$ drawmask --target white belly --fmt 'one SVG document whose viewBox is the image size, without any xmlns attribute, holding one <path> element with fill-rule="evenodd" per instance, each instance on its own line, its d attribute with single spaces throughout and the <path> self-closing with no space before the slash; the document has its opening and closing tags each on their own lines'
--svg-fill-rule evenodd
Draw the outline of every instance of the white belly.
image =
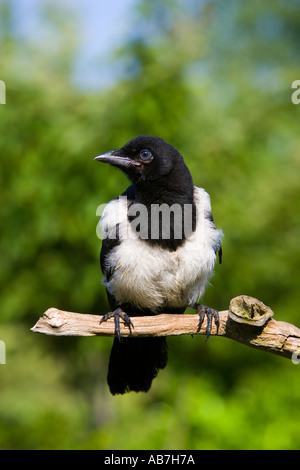
<svg viewBox="0 0 300 470">
<path fill-rule="evenodd" d="M 108 282 L 104 279 L 107 290 L 116 298 L 118 303 L 131 303 L 139 308 L 148 308 L 154 311 L 162 307 L 173 307 L 178 308 L 193 304 L 198 298 L 202 296 L 209 278 L 213 272 L 216 255 L 214 249 L 221 236 L 221 232 L 215 229 L 212 223 L 205 215 L 210 209 L 210 202 L 208 194 L 202 189 L 195 188 L 195 200 L 197 208 L 197 226 L 195 232 L 186 240 L 184 244 L 175 251 L 171 252 L 156 246 L 150 245 L 145 240 L 137 239 L 134 235 L 124 238 L 121 243 L 111 251 L 106 261 L 109 266 L 114 268 L 114 273 Z M 123 204 L 125 201 L 115 200 L 109 204 L 111 210 L 103 214 L 101 221 L 102 227 L 108 233 L 108 226 L 113 227 L 112 218 L 111 204 Z M 128 231 L 127 208 L 124 204 L 124 214 L 121 218 Z M 120 211 L 117 219 L 120 221 Z"/>
</svg>

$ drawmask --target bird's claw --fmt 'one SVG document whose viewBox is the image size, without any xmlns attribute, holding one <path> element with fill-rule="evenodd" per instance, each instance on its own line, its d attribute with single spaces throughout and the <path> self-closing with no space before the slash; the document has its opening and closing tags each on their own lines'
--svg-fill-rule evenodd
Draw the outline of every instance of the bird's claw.
<svg viewBox="0 0 300 470">
<path fill-rule="evenodd" d="M 214 319 L 216 327 L 217 327 L 217 331 L 218 333 L 219 323 L 219 316 L 218 311 L 207 306 L 201 304 L 197 304 L 193 307 L 196 309 L 197 313 L 199 316 L 199 321 L 196 333 L 199 333 L 200 330 L 204 320 L 205 316 L 207 317 L 206 340 L 207 341 L 210 335 L 212 327 L 212 323 L 213 319 Z"/>
<path fill-rule="evenodd" d="M 117 308 L 117 309 L 111 312 L 109 312 L 104 315 L 103 316 L 100 321 L 100 325 L 103 322 L 108 320 L 109 318 L 114 317 L 115 325 L 115 333 L 117 334 L 119 341 L 121 341 L 120 328 L 120 317 L 124 321 L 125 327 L 126 325 L 129 329 L 131 334 L 131 327 L 134 328 L 134 326 L 130 318 L 121 308 Z"/>
</svg>

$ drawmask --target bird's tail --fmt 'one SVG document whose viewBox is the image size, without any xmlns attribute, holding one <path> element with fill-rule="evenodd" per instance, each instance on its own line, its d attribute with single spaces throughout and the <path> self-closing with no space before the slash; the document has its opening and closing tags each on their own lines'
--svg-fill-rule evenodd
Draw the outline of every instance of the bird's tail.
<svg viewBox="0 0 300 470">
<path fill-rule="evenodd" d="M 148 337 L 146 338 L 122 338 L 121 343 L 117 337 L 114 340 L 109 362 L 107 379 L 110 390 L 113 395 L 118 394 L 123 394 L 130 391 L 141 391 L 146 392 L 150 389 L 152 381 L 157 375 L 159 370 L 166 366 L 168 357 L 167 352 L 167 345 L 165 337 Z"/>
</svg>

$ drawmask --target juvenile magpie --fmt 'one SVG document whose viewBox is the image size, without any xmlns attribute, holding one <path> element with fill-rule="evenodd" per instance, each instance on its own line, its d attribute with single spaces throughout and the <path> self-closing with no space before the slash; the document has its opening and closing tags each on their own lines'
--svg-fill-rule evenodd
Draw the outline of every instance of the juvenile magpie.
<svg viewBox="0 0 300 470">
<path fill-rule="evenodd" d="M 145 135 L 141 135 L 127 142 L 122 148 L 99 155 L 94 160 L 107 163 L 122 170 L 132 183 L 123 194 L 107 204 L 100 219 L 100 224 L 103 235 L 100 262 L 109 303 L 112 311 L 102 317 L 101 322 L 113 316 L 115 321 L 116 336 L 114 340 L 109 362 L 107 381 L 112 394 L 123 394 L 129 391 L 148 391 L 159 370 L 167 365 L 167 346 L 165 337 L 133 338 L 120 338 L 120 317 L 129 328 L 135 327 L 130 317 L 167 313 L 183 313 L 188 306 L 196 308 L 199 315 L 199 330 L 204 319 L 207 315 L 207 337 L 209 336 L 213 318 L 218 327 L 218 312 L 196 302 L 204 293 L 205 287 L 213 271 L 217 253 L 221 264 L 222 251 L 221 244 L 222 234 L 221 230 L 216 229 L 211 211 L 210 197 L 205 190 L 194 186 L 192 177 L 181 155 L 176 149 L 161 138 Z"/>
</svg>

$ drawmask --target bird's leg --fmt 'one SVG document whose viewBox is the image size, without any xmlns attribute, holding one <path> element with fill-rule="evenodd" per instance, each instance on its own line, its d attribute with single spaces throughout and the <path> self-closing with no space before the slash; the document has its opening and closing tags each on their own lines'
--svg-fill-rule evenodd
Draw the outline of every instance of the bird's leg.
<svg viewBox="0 0 300 470">
<path fill-rule="evenodd" d="M 117 334 L 119 341 L 121 341 L 120 328 L 120 319 L 121 317 L 124 322 L 125 326 L 129 327 L 130 333 L 131 331 L 131 327 L 134 328 L 134 326 L 129 316 L 119 307 L 117 309 L 104 315 L 103 316 L 100 321 L 100 325 L 103 322 L 108 320 L 109 318 L 114 317 L 115 325 L 115 333 Z"/>
<path fill-rule="evenodd" d="M 207 317 L 206 339 L 206 341 L 207 341 L 210 335 L 212 327 L 212 323 L 213 319 L 214 319 L 216 327 L 217 327 L 217 331 L 218 333 L 219 323 L 219 316 L 218 311 L 202 304 L 195 303 L 192 307 L 192 308 L 196 309 L 197 313 L 199 316 L 199 320 L 198 327 L 196 333 L 198 333 L 199 332 L 204 320 L 205 316 Z"/>
</svg>

